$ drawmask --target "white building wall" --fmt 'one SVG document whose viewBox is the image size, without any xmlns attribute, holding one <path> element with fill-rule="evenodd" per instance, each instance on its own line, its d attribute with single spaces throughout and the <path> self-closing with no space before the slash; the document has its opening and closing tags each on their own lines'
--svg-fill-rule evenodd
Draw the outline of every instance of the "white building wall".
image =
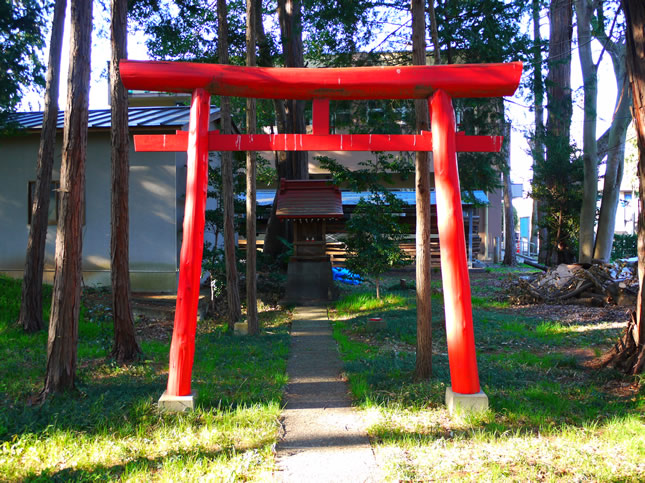
<svg viewBox="0 0 645 483">
<path fill-rule="evenodd" d="M 133 291 L 175 291 L 177 278 L 176 235 L 175 153 L 135 153 L 131 141 L 130 154 L 130 264 Z M 28 183 L 35 180 L 39 134 L 27 134 L 10 139 L 2 139 L 0 146 L 0 272 L 18 278 L 22 277 L 29 227 L 27 220 L 28 208 Z M 110 136 L 108 131 L 91 130 L 89 134 L 86 167 L 86 194 L 85 223 L 83 227 L 83 282 L 88 286 L 110 285 Z M 53 280 L 56 227 L 52 225 L 48 230 L 46 252 L 45 281 L 51 284 Z M 62 136 L 58 133 L 53 180 L 60 180 L 60 157 Z"/>
</svg>

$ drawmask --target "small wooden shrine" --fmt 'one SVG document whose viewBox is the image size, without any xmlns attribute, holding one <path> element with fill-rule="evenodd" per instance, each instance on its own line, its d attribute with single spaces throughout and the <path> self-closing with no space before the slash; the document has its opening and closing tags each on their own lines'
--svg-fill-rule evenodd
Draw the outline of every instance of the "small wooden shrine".
<svg viewBox="0 0 645 483">
<path fill-rule="evenodd" d="M 326 220 L 343 218 L 341 191 L 337 187 L 325 180 L 288 180 L 282 179 L 277 199 L 276 215 L 279 219 L 293 223 L 294 253 L 289 262 L 286 299 L 293 302 L 302 302 L 310 300 L 329 300 L 332 296 L 333 282 L 330 258 L 326 253 Z"/>
</svg>

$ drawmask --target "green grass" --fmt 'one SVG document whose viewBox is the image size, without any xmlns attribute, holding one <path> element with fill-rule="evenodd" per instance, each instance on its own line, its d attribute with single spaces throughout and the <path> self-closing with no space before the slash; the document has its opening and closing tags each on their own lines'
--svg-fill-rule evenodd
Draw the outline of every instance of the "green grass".
<svg viewBox="0 0 645 483">
<path fill-rule="evenodd" d="M 433 377 L 429 381 L 417 382 L 413 378 L 416 337 L 416 314 L 413 298 L 405 305 L 344 313 L 335 322 L 334 335 L 337 339 L 355 402 L 370 423 L 369 434 L 378 459 L 384 464 L 388 480 L 524 481 L 545 480 L 642 481 L 645 477 L 645 398 L 642 390 L 627 390 L 637 380 L 624 376 L 610 369 L 594 370 L 584 367 L 575 352 L 581 347 L 598 356 L 617 339 L 622 327 L 602 322 L 592 323 L 582 321 L 569 324 L 522 315 L 506 305 L 483 297 L 473 298 L 473 313 L 480 382 L 489 399 L 490 409 L 479 415 L 456 418 L 449 416 L 444 404 L 445 391 L 450 382 L 441 297 L 433 297 Z M 366 331 L 366 319 L 376 313 L 388 321 L 387 330 L 371 333 Z"/>
<path fill-rule="evenodd" d="M 49 398 L 43 405 L 32 406 L 27 401 L 42 388 L 46 361 L 46 331 L 27 336 L 15 324 L 19 307 L 20 283 L 0 277 L 0 444 L 0 481 L 97 480 L 154 481 L 238 480 L 261 479 L 271 474 L 282 400 L 288 348 L 288 314 L 281 311 L 260 313 L 263 334 L 259 337 L 234 337 L 212 322 L 199 323 L 192 387 L 197 394 L 197 409 L 191 413 L 171 414 L 160 412 L 155 405 L 167 382 L 169 341 L 143 335 L 140 341 L 145 355 L 142 361 L 131 366 L 121 366 L 105 358 L 111 344 L 112 326 L 104 306 L 83 310 L 79 328 L 77 392 Z"/>
<path fill-rule="evenodd" d="M 371 293 L 362 292 L 348 295 L 342 298 L 335 304 L 335 308 L 341 316 L 377 310 L 378 309 L 390 309 L 396 307 L 406 306 L 408 301 L 407 298 L 399 294 L 383 294 L 379 300 Z"/>
</svg>

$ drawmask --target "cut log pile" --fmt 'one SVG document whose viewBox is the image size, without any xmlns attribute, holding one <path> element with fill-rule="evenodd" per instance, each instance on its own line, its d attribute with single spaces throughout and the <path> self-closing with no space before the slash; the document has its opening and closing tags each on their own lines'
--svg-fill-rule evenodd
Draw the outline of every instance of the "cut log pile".
<svg viewBox="0 0 645 483">
<path fill-rule="evenodd" d="M 514 281 L 508 288 L 509 297 L 513 303 L 522 304 L 540 303 L 563 304 L 573 304 L 595 306 L 616 305 L 630 307 L 635 306 L 638 289 L 637 264 L 635 260 L 630 259 L 609 263 L 577 264 L 568 265 L 563 264 L 539 273 L 528 275 L 524 275 Z"/>
</svg>

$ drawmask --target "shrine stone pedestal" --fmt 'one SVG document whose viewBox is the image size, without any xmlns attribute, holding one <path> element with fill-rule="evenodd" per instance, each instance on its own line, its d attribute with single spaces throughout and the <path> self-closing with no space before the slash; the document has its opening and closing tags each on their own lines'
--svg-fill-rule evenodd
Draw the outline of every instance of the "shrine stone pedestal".
<svg viewBox="0 0 645 483">
<path fill-rule="evenodd" d="M 328 257 L 321 257 L 317 259 L 301 259 L 297 257 L 292 257 L 288 265 L 288 275 L 286 291 L 286 303 L 306 304 L 308 302 L 325 301 L 332 300 L 334 290 L 331 263 Z"/>
</svg>

